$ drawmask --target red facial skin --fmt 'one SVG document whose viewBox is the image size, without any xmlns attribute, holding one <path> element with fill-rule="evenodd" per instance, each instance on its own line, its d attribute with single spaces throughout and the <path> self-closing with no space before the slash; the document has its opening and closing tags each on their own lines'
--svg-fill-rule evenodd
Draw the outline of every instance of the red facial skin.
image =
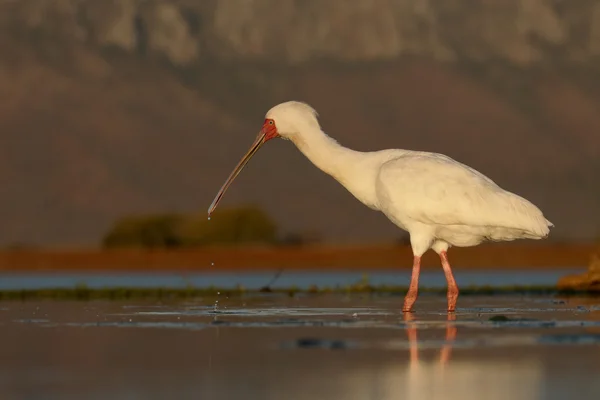
<svg viewBox="0 0 600 400">
<path fill-rule="evenodd" d="M 265 119 L 261 131 L 264 135 L 264 142 L 266 142 L 272 139 L 279 137 L 275 123 L 276 122 L 272 119 Z"/>
</svg>

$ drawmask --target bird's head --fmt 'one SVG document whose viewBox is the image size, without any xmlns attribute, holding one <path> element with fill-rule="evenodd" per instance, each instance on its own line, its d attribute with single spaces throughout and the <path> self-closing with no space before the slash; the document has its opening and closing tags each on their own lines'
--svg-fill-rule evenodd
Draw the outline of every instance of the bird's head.
<svg viewBox="0 0 600 400">
<path fill-rule="evenodd" d="M 319 127 L 317 119 L 318 115 L 316 111 L 306 103 L 295 101 L 289 101 L 277 105 L 270 109 L 266 114 L 264 123 L 259 136 L 265 134 L 266 141 L 277 136 L 288 140 L 298 136 L 309 128 Z"/>
<path fill-rule="evenodd" d="M 256 152 L 268 141 L 275 138 L 281 138 L 289 140 L 293 140 L 299 136 L 301 132 L 308 128 L 312 128 L 319 126 L 317 119 L 318 114 L 312 107 L 305 103 L 294 101 L 289 101 L 277 105 L 272 108 L 266 113 L 264 122 L 254 142 L 248 151 L 241 159 L 217 194 L 208 210 L 209 217 L 216 208 L 227 189 Z"/>
</svg>

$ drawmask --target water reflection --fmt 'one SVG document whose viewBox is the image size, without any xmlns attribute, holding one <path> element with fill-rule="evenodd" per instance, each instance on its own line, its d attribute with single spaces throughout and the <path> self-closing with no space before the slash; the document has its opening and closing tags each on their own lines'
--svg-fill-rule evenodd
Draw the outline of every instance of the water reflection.
<svg viewBox="0 0 600 400">
<path fill-rule="evenodd" d="M 5 340 L 0 342 L 0 392 L 4 398 L 141 398 L 153 400 L 166 398 L 307 400 L 322 399 L 366 400 L 436 399 L 453 400 L 540 399 L 549 400 L 571 398 L 574 390 L 578 391 L 577 399 L 596 399 L 600 386 L 596 377 L 600 372 L 600 340 L 583 344 L 573 340 L 588 334 L 583 322 L 600 318 L 598 302 L 559 304 L 547 299 L 495 298 L 466 297 L 458 314 L 439 314 L 439 307 L 445 305 L 444 298 L 424 296 L 421 311 L 404 316 L 399 310 L 397 298 L 355 298 L 321 296 L 317 298 L 276 299 L 236 304 L 236 298 L 223 303 L 224 314 L 211 315 L 212 303 L 164 304 L 100 302 L 40 302 L 6 303 L 0 314 L 0 323 Z M 489 318 L 500 314 L 499 310 L 516 320 L 523 319 L 522 325 L 508 322 L 490 323 Z M 547 327 L 543 321 L 557 321 Z M 283 345 L 300 342 L 305 345 Z"/>
<path fill-rule="evenodd" d="M 445 329 L 445 340 L 441 346 L 420 346 L 424 343 L 419 341 L 418 329 L 419 322 L 412 313 L 404 316 L 409 347 L 409 357 L 408 366 L 404 367 L 399 363 L 396 368 L 398 377 L 406 377 L 390 384 L 390 390 L 386 396 L 381 397 L 382 400 L 405 398 L 410 400 L 431 399 L 460 400 L 480 399 L 485 396 L 486 400 L 499 399 L 533 399 L 540 398 L 540 390 L 543 377 L 542 364 L 537 360 L 532 358 L 504 359 L 496 357 L 489 359 L 481 357 L 451 361 L 454 345 L 457 339 L 458 330 L 455 313 L 448 313 Z M 434 357 L 420 357 L 421 347 L 426 347 L 425 353 L 435 353 Z"/>
<path fill-rule="evenodd" d="M 443 366 L 447 364 L 450 358 L 451 353 L 454 341 L 456 340 L 457 332 L 457 326 L 452 322 L 456 321 L 456 313 L 448 313 L 447 318 L 445 342 L 440 352 L 439 365 Z M 414 314 L 410 313 L 405 313 L 404 317 L 407 327 L 406 329 L 410 348 L 410 362 L 411 368 L 419 364 L 418 349 L 417 324 L 416 326 Z"/>
</svg>

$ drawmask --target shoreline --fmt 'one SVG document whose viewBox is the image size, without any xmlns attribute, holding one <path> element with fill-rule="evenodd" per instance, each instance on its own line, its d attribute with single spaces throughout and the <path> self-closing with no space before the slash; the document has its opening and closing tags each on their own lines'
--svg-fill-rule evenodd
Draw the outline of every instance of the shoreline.
<svg viewBox="0 0 600 400">
<path fill-rule="evenodd" d="M 102 300 L 161 300 L 194 299 L 200 298 L 207 299 L 213 299 L 240 297 L 250 298 L 264 296 L 280 296 L 293 297 L 297 295 L 311 295 L 315 296 L 338 295 L 403 296 L 407 293 L 409 287 L 401 286 L 374 286 L 357 283 L 352 285 L 333 287 L 320 287 L 314 286 L 307 289 L 300 289 L 295 287 L 251 290 L 242 287 L 234 288 L 203 287 L 169 288 L 160 287 L 146 288 L 112 287 L 108 288 L 89 288 L 85 286 L 81 286 L 70 288 L 0 290 L 0 301 L 55 300 L 72 300 L 79 301 Z M 580 290 L 559 288 L 553 285 L 524 286 L 492 286 L 483 285 L 463 287 L 459 296 L 546 296 L 599 298 L 600 294 L 599 290 Z M 433 295 L 446 296 L 447 288 L 438 288 L 424 287 L 419 289 L 420 295 Z"/>
</svg>

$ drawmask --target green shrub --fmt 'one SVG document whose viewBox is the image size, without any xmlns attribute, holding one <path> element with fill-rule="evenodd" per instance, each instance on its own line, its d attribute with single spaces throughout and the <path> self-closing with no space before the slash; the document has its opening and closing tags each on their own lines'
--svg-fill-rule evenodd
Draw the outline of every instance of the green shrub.
<svg viewBox="0 0 600 400">
<path fill-rule="evenodd" d="M 211 220 L 207 220 L 206 214 L 188 218 L 179 226 L 179 234 L 184 246 L 198 246 L 216 244 L 266 243 L 271 244 L 276 243 L 277 231 L 275 223 L 259 208 L 251 206 L 236 208 L 225 208 L 218 210 L 211 216 Z"/>
<path fill-rule="evenodd" d="M 164 248 L 176 247 L 181 245 L 181 239 L 177 233 L 178 228 L 184 219 L 182 215 L 168 214 L 163 215 L 154 215 L 134 216 L 126 217 L 116 222 L 114 226 L 103 239 L 103 246 L 108 248 L 121 247 Z"/>
<path fill-rule="evenodd" d="M 317 232 L 308 230 L 309 231 L 291 232 L 284 235 L 278 239 L 278 245 L 283 246 L 302 246 L 314 244 L 319 243 L 322 241 L 321 235 Z"/>
<path fill-rule="evenodd" d="M 121 247 L 161 248 L 178 247 L 190 247 L 223 244 L 263 243 L 272 244 L 276 242 L 277 236 L 276 224 L 261 209 L 251 206 L 235 208 L 225 208 L 217 210 L 208 221 L 206 214 L 196 215 L 177 215 L 173 214 L 126 217 L 118 221 L 103 239 L 103 246 L 108 248 Z"/>
</svg>

